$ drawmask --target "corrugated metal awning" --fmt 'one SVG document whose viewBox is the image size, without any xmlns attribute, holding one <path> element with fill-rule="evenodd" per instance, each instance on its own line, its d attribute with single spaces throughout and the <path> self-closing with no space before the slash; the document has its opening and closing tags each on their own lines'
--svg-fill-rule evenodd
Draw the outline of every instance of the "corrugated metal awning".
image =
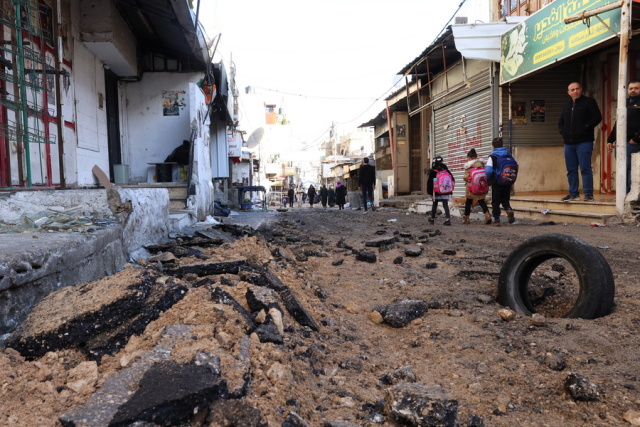
<svg viewBox="0 0 640 427">
<path fill-rule="evenodd" d="M 123 18 L 127 23 L 137 40 L 139 48 L 145 53 L 163 55 L 178 60 L 181 65 L 182 71 L 203 71 L 210 62 L 208 52 L 202 31 L 196 27 L 195 14 L 190 8 L 186 0 L 113 0 Z"/>
</svg>

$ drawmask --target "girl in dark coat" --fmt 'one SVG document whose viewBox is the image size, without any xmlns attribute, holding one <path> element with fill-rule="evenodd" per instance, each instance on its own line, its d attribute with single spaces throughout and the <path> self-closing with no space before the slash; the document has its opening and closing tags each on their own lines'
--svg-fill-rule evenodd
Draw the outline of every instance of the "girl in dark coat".
<svg viewBox="0 0 640 427">
<path fill-rule="evenodd" d="M 340 211 L 344 209 L 344 205 L 346 202 L 347 190 L 345 186 L 343 185 L 341 181 L 338 181 L 336 185 L 336 203 L 338 206 Z"/>
<path fill-rule="evenodd" d="M 311 184 L 307 192 L 308 197 L 310 205 L 311 209 L 312 208 L 315 201 L 316 191 L 314 186 L 312 185 Z"/>
</svg>

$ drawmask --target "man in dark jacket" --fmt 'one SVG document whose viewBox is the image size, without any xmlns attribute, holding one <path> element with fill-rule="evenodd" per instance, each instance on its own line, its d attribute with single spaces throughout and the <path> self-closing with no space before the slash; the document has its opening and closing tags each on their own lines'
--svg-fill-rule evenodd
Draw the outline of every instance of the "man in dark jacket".
<svg viewBox="0 0 640 427">
<path fill-rule="evenodd" d="M 375 181 L 375 168 L 369 164 L 369 158 L 365 157 L 359 169 L 359 184 L 361 188 L 364 208 L 364 212 L 367 213 L 368 211 L 367 203 L 367 199 L 369 199 L 371 203 L 372 210 L 375 210 L 374 203 L 374 197 L 373 192 Z"/>
<path fill-rule="evenodd" d="M 287 194 L 288 198 L 289 207 L 293 209 L 293 205 L 295 196 L 295 191 L 293 187 L 290 187 Z"/>
<path fill-rule="evenodd" d="M 564 139 L 564 151 L 569 187 L 569 194 L 560 200 L 564 201 L 579 200 L 579 184 L 578 169 L 580 169 L 583 182 L 584 201 L 593 201 L 593 176 L 591 162 L 594 138 L 594 129 L 602 121 L 602 116 L 595 99 L 582 95 L 581 83 L 573 82 L 568 86 L 568 93 L 571 99 L 563 108 L 558 124 L 560 133 Z"/>
<path fill-rule="evenodd" d="M 631 184 L 631 155 L 640 151 L 640 81 L 635 80 L 628 83 L 627 112 L 627 144 L 626 167 L 627 174 L 626 187 L 626 192 L 629 193 Z M 617 131 L 616 129 L 617 123 L 613 127 L 611 133 L 607 139 L 609 151 L 613 150 Z"/>
</svg>

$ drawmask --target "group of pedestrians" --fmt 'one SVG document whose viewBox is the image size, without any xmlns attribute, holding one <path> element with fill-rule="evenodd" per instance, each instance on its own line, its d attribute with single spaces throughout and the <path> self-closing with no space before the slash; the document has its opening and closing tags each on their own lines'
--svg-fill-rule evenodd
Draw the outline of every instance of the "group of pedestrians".
<svg viewBox="0 0 640 427">
<path fill-rule="evenodd" d="M 563 106 L 558 122 L 558 130 L 564 142 L 564 157 L 568 183 L 568 194 L 560 200 L 567 202 L 580 200 L 579 190 L 580 178 L 583 184 L 583 202 L 594 202 L 594 192 L 592 162 L 595 129 L 602 120 L 602 115 L 595 99 L 582 94 L 582 85 L 578 82 L 571 82 L 567 88 L 567 93 L 571 99 Z M 473 205 L 478 204 L 484 214 L 486 224 L 500 225 L 501 207 L 505 210 L 509 223 L 514 223 L 515 217 L 510 201 L 513 183 L 517 175 L 517 163 L 512 159 L 513 168 L 509 171 L 503 165 L 509 163 L 511 156 L 504 147 L 502 138 L 494 138 L 492 142 L 492 153 L 486 160 L 478 158 L 476 150 L 472 148 L 467 154 L 467 161 L 464 165 L 465 201 L 463 224 L 470 224 L 470 213 Z M 427 191 L 432 196 L 433 202 L 429 223 L 434 224 L 438 204 L 442 204 L 445 217 L 444 225 L 451 225 L 449 208 L 448 204 L 451 199 L 455 180 L 441 157 L 435 157 L 429 176 Z M 631 155 L 640 152 L 640 81 L 634 80 L 628 83 L 626 137 L 626 192 L 629 193 L 631 184 Z M 476 186 L 473 181 L 478 169 L 482 169 L 487 183 L 486 192 L 472 191 Z M 607 139 L 608 150 L 613 152 L 618 135 L 615 123 Z M 489 185 L 491 189 L 491 214 L 485 200 Z M 451 181 L 450 188 L 440 182 L 439 175 L 445 175 L 444 181 Z"/>
<path fill-rule="evenodd" d="M 343 210 L 346 203 L 347 190 L 345 185 L 341 181 L 337 181 L 335 190 L 332 186 L 327 187 L 323 184 L 318 191 L 312 183 L 306 191 L 302 191 L 299 193 L 303 204 L 308 201 L 311 208 L 316 204 L 320 203 L 324 208 L 337 206 L 339 210 Z M 290 187 L 287 193 L 287 203 L 290 208 L 293 208 L 296 197 L 296 193 L 294 187 Z"/>
<path fill-rule="evenodd" d="M 470 224 L 470 215 L 472 207 L 476 204 L 480 206 L 484 215 L 484 222 L 489 225 L 500 226 L 501 206 L 505 211 L 510 224 L 515 222 L 515 215 L 510 203 L 510 198 L 512 186 L 516 179 L 518 165 L 512 157 L 504 147 L 502 138 L 493 138 L 492 143 L 493 150 L 487 160 L 478 158 L 475 148 L 470 149 L 467 154 L 467 161 L 464 165 L 465 203 L 463 219 L 463 224 Z M 436 157 L 430 170 L 427 191 L 432 197 L 431 215 L 427 221 L 431 224 L 435 224 L 438 203 L 442 205 L 445 217 L 444 226 L 451 226 L 449 203 L 452 197 L 455 181 L 453 176 L 441 157 Z M 485 200 L 490 186 L 492 193 L 492 210 L 490 214 Z"/>
</svg>

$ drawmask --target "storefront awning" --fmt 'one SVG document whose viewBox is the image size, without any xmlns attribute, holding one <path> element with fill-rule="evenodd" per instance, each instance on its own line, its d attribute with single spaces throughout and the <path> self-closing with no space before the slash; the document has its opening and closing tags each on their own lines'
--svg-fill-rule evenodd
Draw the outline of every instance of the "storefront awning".
<svg viewBox="0 0 640 427">
<path fill-rule="evenodd" d="M 461 53 L 464 58 L 471 59 L 488 60 L 496 62 L 500 62 L 501 42 L 502 35 L 527 17 L 507 17 L 505 21 L 486 23 L 462 24 L 457 24 L 451 26 L 453 32 L 455 45 L 456 49 Z"/>
</svg>

